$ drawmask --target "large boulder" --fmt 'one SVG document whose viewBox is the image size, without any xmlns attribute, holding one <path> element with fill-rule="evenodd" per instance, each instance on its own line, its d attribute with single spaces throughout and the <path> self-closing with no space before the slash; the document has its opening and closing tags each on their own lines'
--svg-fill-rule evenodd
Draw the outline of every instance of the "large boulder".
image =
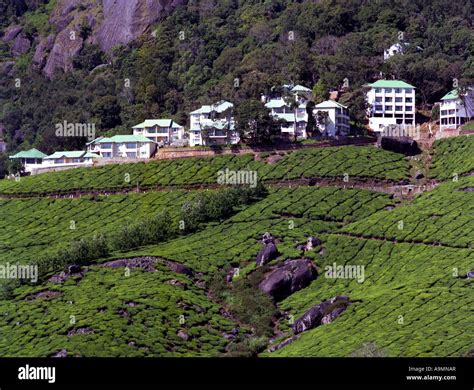
<svg viewBox="0 0 474 390">
<path fill-rule="evenodd" d="M 276 256 L 277 258 L 279 253 L 275 244 L 274 243 L 270 243 L 266 245 L 265 246 L 265 247 L 260 250 L 257 255 L 256 264 L 257 266 L 261 266 L 276 258 Z"/>
<path fill-rule="evenodd" d="M 416 141 L 408 137 L 382 137 L 380 143 L 382 149 L 410 156 L 416 155 L 422 153 Z"/>
<path fill-rule="evenodd" d="M 351 302 L 347 296 L 337 296 L 325 301 L 324 301 L 319 304 L 314 306 L 304 313 L 303 316 L 296 320 L 292 327 L 295 334 L 297 334 L 318 326 L 322 324 L 326 324 L 330 323 L 344 311 Z"/>
<path fill-rule="evenodd" d="M 265 246 L 258 252 L 256 261 L 256 265 L 259 266 L 263 265 L 276 258 L 279 254 L 277 248 L 275 244 L 275 239 L 269 232 L 265 232 L 262 237 L 261 241 Z"/>
<path fill-rule="evenodd" d="M 317 276 L 317 271 L 312 261 L 308 259 L 300 259 L 298 260 L 288 260 L 284 263 L 267 274 L 263 281 L 259 284 L 259 288 L 264 292 L 268 294 L 277 302 L 284 299 L 293 293 L 309 285 Z"/>
</svg>

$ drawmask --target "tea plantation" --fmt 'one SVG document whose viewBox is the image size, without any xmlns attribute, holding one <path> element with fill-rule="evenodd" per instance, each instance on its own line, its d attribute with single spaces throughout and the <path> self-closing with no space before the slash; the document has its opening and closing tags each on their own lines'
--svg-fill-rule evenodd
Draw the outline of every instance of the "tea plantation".
<svg viewBox="0 0 474 390">
<path fill-rule="evenodd" d="M 143 163 L 121 164 L 91 168 L 81 168 L 60 172 L 45 173 L 37 176 L 23 177 L 18 181 L 12 180 L 0 180 L 0 194 L 22 194 L 29 195 L 78 191 L 133 189 L 137 187 L 146 188 L 161 186 L 184 186 L 216 183 L 218 171 L 226 168 L 230 170 L 249 169 L 257 171 L 259 179 L 264 181 L 271 180 L 294 179 L 302 177 L 335 177 L 342 178 L 345 174 L 350 177 L 371 178 L 393 181 L 399 181 L 409 176 L 409 163 L 403 156 L 369 146 L 348 146 L 344 147 L 316 148 L 289 152 L 279 161 L 273 164 L 266 163 L 265 158 L 257 162 L 253 155 L 226 155 L 203 158 L 190 158 Z"/>
<path fill-rule="evenodd" d="M 265 196 L 234 208 L 225 218 L 208 218 L 194 231 L 168 236 L 155 244 L 119 250 L 115 248 L 107 256 L 91 260 L 81 271 L 59 282 L 49 281 L 17 286 L 0 300 L 0 356 L 276 356 L 359 356 L 370 345 L 382 356 L 466 356 L 473 348 L 474 324 L 472 279 L 465 277 L 474 264 L 474 177 L 461 175 L 470 171 L 468 158 L 462 162 L 455 157 L 458 147 L 461 155 L 474 154 L 474 145 L 467 136 L 435 142 L 430 174 L 438 180 L 450 179 L 408 201 L 383 193 L 360 189 L 298 185 L 287 188 L 268 186 Z M 166 209 L 169 213 L 169 224 L 175 226 L 186 211 L 193 217 L 189 204 L 203 199 L 200 194 L 218 191 L 192 189 L 193 184 L 216 184 L 217 171 L 223 169 L 256 169 L 261 180 L 268 182 L 315 177 L 340 177 L 345 174 L 362 179 L 372 178 L 394 183 L 409 178 L 410 161 L 402 156 L 371 147 L 342 147 L 302 150 L 289 153 L 269 164 L 265 153 L 257 160 L 252 156 L 221 156 L 71 170 L 0 182 L 0 193 L 28 195 L 28 198 L 0 199 L 0 264 L 19 261 L 27 264 L 57 251 L 71 241 L 98 235 L 111 236 L 128 224 L 133 224 Z M 300 289 L 276 304 L 256 292 L 250 281 L 288 259 L 311 259 L 319 274 L 307 287 Z M 291 324 L 310 308 L 337 295 L 347 295 L 352 302 L 345 311 L 331 322 L 303 332 L 291 343 L 273 352 L 267 350 L 293 335 Z M 46 193 L 133 188 L 137 183 L 150 192 L 61 198 L 43 197 Z M 278 256 L 263 267 L 257 267 L 255 262 L 264 232 L 270 232 L 275 238 Z M 363 267 L 363 280 L 327 277 L 326 268 L 334 264 Z M 110 261 L 151 257 L 158 260 L 151 269 L 108 266 Z M 318 237 L 322 244 L 304 253 L 301 247 L 309 236 Z M 166 264 L 171 261 L 187 267 L 193 272 L 181 273 Z M 461 173 L 455 180 L 441 168 Z M 152 191 L 155 186 L 170 186 L 166 190 Z M 233 272 L 232 283 L 225 278 Z"/>
<path fill-rule="evenodd" d="M 433 157 L 432 166 L 430 172 L 430 177 L 442 179 L 447 179 L 471 173 L 474 171 L 474 156 L 473 152 L 474 146 L 474 136 L 463 136 L 461 137 L 454 137 L 435 141 L 433 145 Z"/>
</svg>

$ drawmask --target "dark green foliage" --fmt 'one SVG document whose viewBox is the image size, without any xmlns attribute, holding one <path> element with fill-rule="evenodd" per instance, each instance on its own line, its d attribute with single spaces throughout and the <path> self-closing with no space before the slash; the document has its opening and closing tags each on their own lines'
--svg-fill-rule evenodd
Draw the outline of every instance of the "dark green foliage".
<svg viewBox="0 0 474 390">
<path fill-rule="evenodd" d="M 197 230 L 200 224 L 211 221 L 219 221 L 229 217 L 234 212 L 235 208 L 241 205 L 248 204 L 267 195 L 267 191 L 261 183 L 254 188 L 241 186 L 239 187 L 213 192 L 204 192 L 199 194 L 191 201 L 186 202 L 182 207 L 180 221 L 183 225 L 182 229 L 184 234 Z"/>
</svg>

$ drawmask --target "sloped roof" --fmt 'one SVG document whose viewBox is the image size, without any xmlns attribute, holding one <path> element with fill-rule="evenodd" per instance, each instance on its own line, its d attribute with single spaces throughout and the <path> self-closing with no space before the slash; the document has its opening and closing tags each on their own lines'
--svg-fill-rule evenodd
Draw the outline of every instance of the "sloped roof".
<svg viewBox="0 0 474 390">
<path fill-rule="evenodd" d="M 213 111 L 219 113 L 223 112 L 228 109 L 233 107 L 233 104 L 227 101 L 222 100 L 212 105 L 204 105 L 200 108 L 196 110 L 191 112 L 190 114 L 195 114 L 210 113 Z"/>
<path fill-rule="evenodd" d="M 399 80 L 379 80 L 371 84 L 369 84 L 370 87 L 375 88 L 415 88 L 415 87 L 403 81 Z"/>
<path fill-rule="evenodd" d="M 286 105 L 283 99 L 272 99 L 264 105 L 266 106 L 264 107 L 271 108 L 278 108 L 282 107 Z"/>
<path fill-rule="evenodd" d="M 115 136 L 108 138 L 103 138 L 96 142 L 101 143 L 121 143 L 134 142 L 149 143 L 153 143 L 153 141 L 142 135 L 115 135 Z"/>
<path fill-rule="evenodd" d="M 311 89 L 308 88 L 304 86 L 297 84 L 299 85 L 294 86 L 291 90 L 291 92 L 312 92 Z"/>
<path fill-rule="evenodd" d="M 320 103 L 314 106 L 314 108 L 342 108 L 347 109 L 347 106 L 345 106 L 335 101 L 331 100 L 327 100 L 325 101 Z"/>
<path fill-rule="evenodd" d="M 82 157 L 87 158 L 100 158 L 101 156 L 95 153 L 89 152 L 88 152 Z"/>
<path fill-rule="evenodd" d="M 30 158 L 43 159 L 48 156 L 35 148 L 33 148 L 27 151 L 21 151 L 16 154 L 12 156 L 10 156 L 11 159 L 22 158 Z"/>
<path fill-rule="evenodd" d="M 172 123 L 172 119 L 146 119 L 145 121 L 139 124 L 132 127 L 133 129 L 137 128 L 152 127 L 156 126 L 161 127 L 170 127 Z"/>
<path fill-rule="evenodd" d="M 457 99 L 459 98 L 459 94 L 457 89 L 454 89 L 441 98 L 441 100 L 448 100 Z"/>
<path fill-rule="evenodd" d="M 79 158 L 83 157 L 86 153 L 85 151 L 58 151 L 44 158 L 46 160 L 52 159 L 67 158 Z"/>
</svg>

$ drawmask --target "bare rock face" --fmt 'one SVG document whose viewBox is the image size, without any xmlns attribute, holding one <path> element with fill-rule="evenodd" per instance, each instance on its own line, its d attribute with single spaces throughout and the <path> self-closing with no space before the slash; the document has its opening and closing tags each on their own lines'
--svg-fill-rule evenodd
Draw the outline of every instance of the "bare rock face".
<svg viewBox="0 0 474 390">
<path fill-rule="evenodd" d="M 8 27 L 5 31 L 5 33 L 2 39 L 4 42 L 8 42 L 12 41 L 22 32 L 23 28 L 23 27 L 15 25 Z"/>
<path fill-rule="evenodd" d="M 330 323 L 344 311 L 351 302 L 347 296 L 337 296 L 312 307 L 297 320 L 292 327 L 295 334 L 298 334 L 307 330 L 321 325 Z"/>
<path fill-rule="evenodd" d="M 296 260 L 288 260 L 282 265 L 271 271 L 259 285 L 259 288 L 264 292 L 271 296 L 276 302 L 280 301 L 297 291 L 308 286 L 317 276 L 317 271 L 312 261 L 308 259 L 300 259 Z"/>
<path fill-rule="evenodd" d="M 31 44 L 30 40 L 26 38 L 22 33 L 15 38 L 11 51 L 14 56 L 19 56 L 26 53 L 30 48 Z"/>
<path fill-rule="evenodd" d="M 36 47 L 35 53 L 32 60 L 33 66 L 37 69 L 42 69 L 46 64 L 48 55 L 54 45 L 55 39 L 54 35 L 49 35 L 48 37 L 41 39 L 39 43 Z"/>
<path fill-rule="evenodd" d="M 97 41 L 102 50 L 108 52 L 114 47 L 118 45 L 130 43 L 144 33 L 149 26 L 165 14 L 184 2 L 184 0 L 102 0 L 104 20 L 97 33 Z"/>
<path fill-rule="evenodd" d="M 15 65 L 15 62 L 13 61 L 7 61 L 5 62 L 1 62 L 0 65 L 0 75 L 12 75 L 12 72 Z"/>
<path fill-rule="evenodd" d="M 51 78 L 57 68 L 61 69 L 65 72 L 71 71 L 73 68 L 73 59 L 81 50 L 84 42 L 75 29 L 67 28 L 58 34 L 44 68 L 44 73 Z M 75 35 L 71 35 L 72 31 Z M 74 36 L 74 40 L 70 38 Z"/>
</svg>

